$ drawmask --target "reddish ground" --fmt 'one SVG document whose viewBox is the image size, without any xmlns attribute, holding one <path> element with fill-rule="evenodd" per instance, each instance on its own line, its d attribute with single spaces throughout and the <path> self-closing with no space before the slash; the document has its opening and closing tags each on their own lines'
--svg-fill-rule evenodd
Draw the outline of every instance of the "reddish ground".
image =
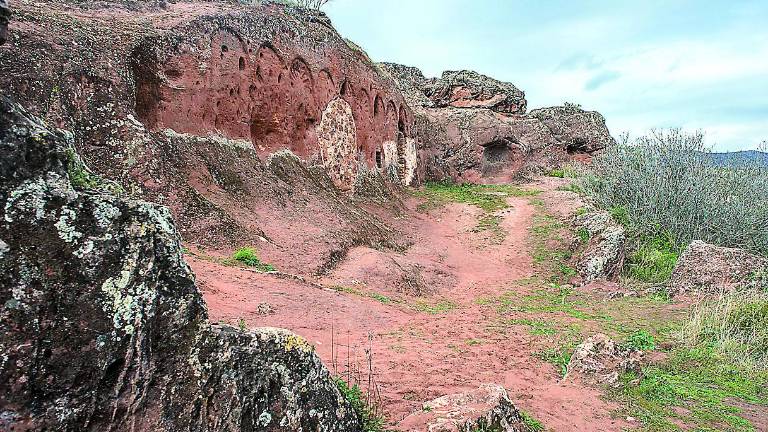
<svg viewBox="0 0 768 432">
<path fill-rule="evenodd" d="M 294 279 L 226 266 L 202 258 L 188 257 L 206 297 L 212 320 L 237 324 L 242 319 L 248 327 L 267 326 L 288 328 L 311 341 L 326 364 L 338 373 L 345 374 L 349 364 L 366 390 L 370 374 L 375 380 L 386 414 L 395 427 L 404 430 L 421 430 L 422 425 L 401 423 L 409 413 L 421 411 L 422 404 L 440 396 L 474 389 L 483 383 L 504 384 L 516 405 L 542 421 L 548 429 L 559 431 L 618 431 L 631 425 L 610 416 L 614 407 L 600 398 L 600 392 L 570 380 L 561 380 L 556 368 L 531 355 L 540 347 L 540 340 L 522 327 L 500 326 L 498 313 L 477 299 L 498 296 L 510 290 L 527 291 L 512 282 L 535 275 L 536 271 L 531 258 L 532 241 L 529 232 L 536 210 L 528 198 L 509 198 L 510 208 L 503 212 L 501 226 L 507 235 L 499 244 L 489 232 L 474 232 L 481 210 L 465 204 L 451 204 L 424 215 L 414 210 L 420 201 L 412 197 L 406 203 L 409 211 L 404 216 L 388 221 L 414 243 L 403 253 L 354 248 L 332 273 L 322 278 Z M 564 198 L 554 189 L 558 182 L 550 179 L 533 187 L 549 190 L 542 197 L 545 201 L 562 204 L 554 212 L 566 215 L 579 206 Z M 371 353 L 372 374 L 368 373 L 367 353 Z M 435 310 L 425 310 L 430 304 Z"/>
</svg>

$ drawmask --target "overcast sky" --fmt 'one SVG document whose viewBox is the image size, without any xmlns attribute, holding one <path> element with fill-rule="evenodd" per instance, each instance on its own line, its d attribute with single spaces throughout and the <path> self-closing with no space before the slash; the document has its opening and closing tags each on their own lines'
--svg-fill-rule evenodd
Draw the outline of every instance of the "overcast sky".
<svg viewBox="0 0 768 432">
<path fill-rule="evenodd" d="M 678 1 L 418 0 L 334 0 L 324 8 L 342 35 L 361 45 L 375 61 L 391 61 L 419 67 L 427 76 L 438 76 L 443 70 L 472 69 L 503 81 L 508 81 L 525 91 L 529 108 L 562 104 L 566 101 L 579 103 L 586 109 L 601 111 L 613 135 L 627 130 L 636 135 L 657 127 L 679 127 L 705 130 L 709 144 L 719 151 L 752 149 L 768 138 L 768 0 L 750 1 Z"/>
</svg>

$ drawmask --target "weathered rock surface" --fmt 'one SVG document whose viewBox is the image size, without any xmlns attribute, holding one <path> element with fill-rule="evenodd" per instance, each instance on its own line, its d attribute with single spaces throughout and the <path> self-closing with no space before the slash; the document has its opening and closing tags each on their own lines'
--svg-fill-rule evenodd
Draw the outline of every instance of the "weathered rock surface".
<svg viewBox="0 0 768 432">
<path fill-rule="evenodd" d="M 501 386 L 493 384 L 485 384 L 474 390 L 468 392 L 443 396 L 432 401 L 425 403 L 423 410 L 406 417 L 400 424 L 401 428 L 408 431 L 445 432 L 463 432 L 486 431 L 515 432 L 525 432 L 529 430 L 523 421 L 519 412 L 509 398 L 505 389 Z M 413 424 L 422 426 L 413 428 Z"/>
<path fill-rule="evenodd" d="M 624 228 L 613 220 L 609 212 L 603 211 L 591 211 L 576 217 L 575 224 L 579 227 L 585 229 L 589 235 L 589 241 L 578 264 L 578 270 L 584 284 L 601 279 L 609 280 L 618 276 L 623 266 L 626 253 L 626 233 Z"/>
<path fill-rule="evenodd" d="M 527 104 L 524 93 L 511 83 L 502 82 L 476 72 L 464 70 L 465 71 L 445 71 L 440 78 L 434 78 L 426 81 L 421 85 L 423 93 L 438 107 L 477 108 L 486 108 L 496 112 L 511 114 L 525 113 Z"/>
<path fill-rule="evenodd" d="M 603 385 L 614 386 L 618 385 L 620 375 L 627 372 L 640 372 L 644 352 L 617 343 L 604 334 L 595 334 L 584 341 L 574 350 L 567 368 L 568 376 L 577 375 L 589 383 L 596 385 Z"/>
<path fill-rule="evenodd" d="M 349 197 L 367 172 L 376 172 L 381 179 L 399 185 L 418 181 L 412 112 L 391 79 L 381 73 L 360 50 L 342 39 L 322 14 L 271 2 L 191 1 L 168 2 L 112 1 L 49 1 L 16 3 L 14 38 L 0 52 L 0 92 L 12 96 L 33 113 L 73 133 L 75 147 L 92 170 L 121 184 L 130 196 L 168 205 L 185 240 L 220 250 L 256 244 L 266 261 L 286 263 L 280 269 L 306 275 L 320 271 L 325 263 L 355 245 L 378 247 L 392 245 L 392 230 L 373 215 L 359 208 Z"/>
<path fill-rule="evenodd" d="M 67 171 L 70 136 L 51 130 L 3 97 L 0 101 L 0 265 L 0 352 L 0 430 L 102 431 L 113 430 L 171 431 L 205 430 L 210 431 L 351 431 L 360 429 L 359 420 L 308 343 L 299 337 L 279 329 L 242 330 L 208 324 L 206 307 L 188 265 L 182 260 L 179 238 L 166 208 L 101 193 L 73 189 Z"/>
<path fill-rule="evenodd" d="M 8 37 L 8 29 L 9 19 L 11 15 L 10 9 L 6 0 L 0 0 L 0 45 L 3 45 L 6 41 Z"/>
<path fill-rule="evenodd" d="M 574 105 L 538 109 L 527 113 L 524 94 L 512 85 L 500 82 L 473 72 L 445 72 L 441 78 L 426 79 L 418 69 L 391 63 L 381 63 L 380 67 L 388 72 L 405 96 L 414 113 L 415 128 L 420 144 L 420 170 L 425 178 L 440 179 L 447 177 L 463 181 L 476 181 L 484 177 L 509 178 L 530 172 L 542 172 L 571 159 L 588 159 L 591 154 L 614 142 L 607 129 L 604 118 L 597 112 L 585 111 Z"/>
<path fill-rule="evenodd" d="M 755 255 L 743 249 L 720 247 L 700 241 L 693 241 L 680 256 L 673 271 L 669 284 L 669 290 L 671 294 L 717 292 L 731 289 L 746 282 L 752 277 L 761 272 L 768 272 L 768 258 Z"/>
<path fill-rule="evenodd" d="M 566 152 L 571 155 L 584 154 L 592 154 L 616 142 L 610 135 L 603 116 L 593 111 L 586 111 L 577 106 L 567 105 L 562 106 L 534 109 L 528 114 L 544 123 L 556 140 L 565 147 Z"/>
</svg>

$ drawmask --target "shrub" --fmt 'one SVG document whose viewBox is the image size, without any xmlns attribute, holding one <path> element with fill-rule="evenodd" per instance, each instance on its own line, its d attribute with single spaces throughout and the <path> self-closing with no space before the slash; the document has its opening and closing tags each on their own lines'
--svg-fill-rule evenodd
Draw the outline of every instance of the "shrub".
<svg viewBox="0 0 768 432">
<path fill-rule="evenodd" d="M 690 346 L 708 346 L 714 348 L 716 352 L 733 362 L 757 369 L 768 370 L 768 292 L 764 289 L 753 289 L 725 294 L 716 299 L 705 300 L 693 309 L 689 318 L 681 328 L 680 333 L 684 341 Z"/>
<path fill-rule="evenodd" d="M 255 249 L 248 247 L 244 247 L 239 249 L 233 254 L 232 259 L 234 261 L 239 262 L 247 266 L 255 268 L 261 271 L 275 271 L 275 267 L 270 264 L 263 263 L 259 258 Z"/>
<path fill-rule="evenodd" d="M 743 160 L 724 166 L 713 162 L 708 149 L 703 145 L 703 133 L 687 134 L 675 129 L 668 131 L 657 131 L 633 141 L 626 138 L 592 160 L 591 173 L 581 178 L 582 189 L 595 200 L 598 206 L 609 210 L 620 223 L 626 223 L 637 236 L 654 238 L 669 235 L 675 246 L 682 248 L 696 239 L 723 246 L 744 248 L 768 256 L 768 178 L 768 167 L 755 161 Z"/>
<path fill-rule="evenodd" d="M 363 432 L 381 432 L 385 431 L 385 421 L 383 417 L 377 413 L 375 408 L 367 400 L 357 384 L 351 386 L 342 378 L 336 377 L 334 380 L 340 392 L 343 396 L 350 404 L 361 420 L 363 428 L 362 429 Z"/>
</svg>

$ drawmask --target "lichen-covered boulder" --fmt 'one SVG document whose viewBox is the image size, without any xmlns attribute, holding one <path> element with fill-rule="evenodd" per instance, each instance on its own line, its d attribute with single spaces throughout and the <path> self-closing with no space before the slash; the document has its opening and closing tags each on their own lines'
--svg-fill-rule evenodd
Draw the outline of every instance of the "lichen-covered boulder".
<svg viewBox="0 0 768 432">
<path fill-rule="evenodd" d="M 595 111 L 587 111 L 571 104 L 532 110 L 529 115 L 538 119 L 545 124 L 551 133 L 565 148 L 570 155 L 589 155 L 616 143 L 607 128 L 605 118 L 599 113 Z"/>
<path fill-rule="evenodd" d="M 680 256 L 673 271 L 669 284 L 670 294 L 719 292 L 721 290 L 728 290 L 748 282 L 750 278 L 755 277 L 768 271 L 768 258 L 755 255 L 743 249 L 720 247 L 697 240 L 692 242 Z"/>
<path fill-rule="evenodd" d="M 102 192 L 75 189 L 70 181 L 86 176 L 70 163 L 72 153 L 67 134 L 52 130 L 3 97 L 0 102 L 0 316 L 0 430 L 94 431 L 121 430 L 162 431 L 354 431 L 360 429 L 358 417 L 341 394 L 310 345 L 300 337 L 279 329 L 246 330 L 209 325 L 206 307 L 190 269 L 182 258 L 178 235 L 167 209 L 150 203 L 123 199 Z"/>
<path fill-rule="evenodd" d="M 512 432 L 525 432 L 529 430 L 523 420 L 519 411 L 511 401 L 504 387 L 494 384 L 483 384 L 479 388 L 466 392 L 443 396 L 424 404 L 422 410 L 407 417 L 399 424 L 400 428 L 407 431 L 446 432 L 464 432 L 487 431 Z"/>
<path fill-rule="evenodd" d="M 626 237 L 625 229 L 614 221 L 609 213 L 604 211 L 591 211 L 576 217 L 575 224 L 586 231 L 589 235 L 589 240 L 578 265 L 578 270 L 584 284 L 601 279 L 611 279 L 618 276 L 623 266 L 625 257 Z"/>
<path fill-rule="evenodd" d="M 510 83 L 500 81 L 473 71 L 465 70 L 461 71 L 445 71 L 440 78 L 426 80 L 422 85 L 422 89 L 426 96 L 438 107 L 477 108 L 485 108 L 497 112 L 510 114 L 525 113 L 527 104 L 524 92 Z"/>
<path fill-rule="evenodd" d="M 567 368 L 567 377 L 578 375 L 588 383 L 595 385 L 603 385 L 614 386 L 618 385 L 620 375 L 627 372 L 640 372 L 643 358 L 643 352 L 628 346 L 617 343 L 604 334 L 595 334 L 576 347 Z"/>
</svg>

